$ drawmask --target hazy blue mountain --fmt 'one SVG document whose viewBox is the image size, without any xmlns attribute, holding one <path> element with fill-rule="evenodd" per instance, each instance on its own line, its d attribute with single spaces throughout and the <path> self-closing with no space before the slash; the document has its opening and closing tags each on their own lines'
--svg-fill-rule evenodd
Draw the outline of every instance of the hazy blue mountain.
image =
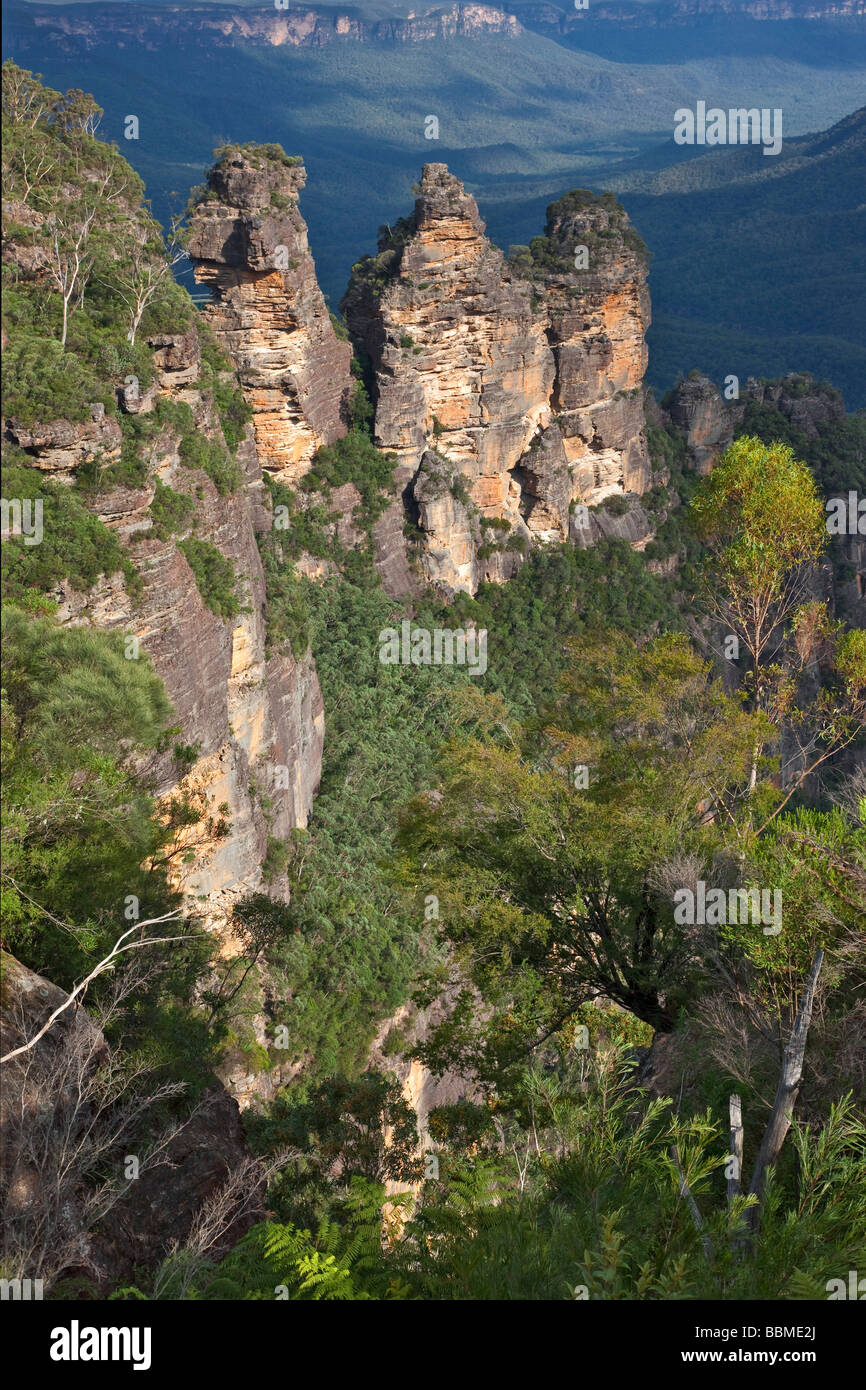
<svg viewBox="0 0 866 1390">
<path fill-rule="evenodd" d="M 112 4 L 32 5 L 13 0 L 5 12 L 6 51 L 60 89 L 76 85 L 92 92 L 106 110 L 100 134 L 115 140 L 144 178 L 158 216 L 181 208 L 216 146 L 230 140 L 276 141 L 304 158 L 310 175 L 302 202 L 321 283 L 336 306 L 355 260 L 375 246 L 377 227 L 409 211 L 420 166 L 431 159 L 445 161 L 477 197 L 491 235 L 500 244 L 525 243 L 542 229 L 545 205 L 571 187 L 617 187 L 654 255 L 651 285 L 654 304 L 652 379 L 663 385 L 681 367 L 772 372 L 804 368 L 833 376 L 853 405 L 864 339 L 855 318 L 857 258 L 839 251 L 856 233 L 856 225 L 828 229 L 836 213 L 857 220 L 856 212 L 810 190 L 808 174 L 791 184 L 793 168 L 755 152 L 758 183 L 745 187 L 738 176 L 714 193 L 643 185 L 635 175 L 692 162 L 696 151 L 673 144 L 674 111 L 695 102 L 783 107 L 786 138 L 829 127 L 861 104 L 866 86 L 866 21 L 803 19 L 760 21 L 750 17 L 748 0 L 723 0 L 696 20 L 686 0 L 670 6 L 597 4 L 581 15 L 563 6 L 511 4 L 493 25 L 449 38 L 427 36 L 443 7 L 417 7 L 381 0 L 356 6 L 316 5 L 316 34 L 297 46 L 249 30 L 286 19 L 273 6 Z M 803 245 L 791 278 L 774 247 L 789 236 L 775 209 L 769 244 L 762 241 L 763 198 L 782 168 L 801 213 Z M 742 275 L 744 237 L 758 244 L 761 293 L 755 297 Z M 124 140 L 124 117 L 139 116 L 139 139 Z M 355 27 L 349 37 L 336 36 L 337 12 Z M 425 120 L 438 118 L 439 138 L 425 139 Z M 807 315 L 801 298 L 800 284 L 809 285 Z M 804 0 L 798 13 L 821 8 Z"/>
</svg>

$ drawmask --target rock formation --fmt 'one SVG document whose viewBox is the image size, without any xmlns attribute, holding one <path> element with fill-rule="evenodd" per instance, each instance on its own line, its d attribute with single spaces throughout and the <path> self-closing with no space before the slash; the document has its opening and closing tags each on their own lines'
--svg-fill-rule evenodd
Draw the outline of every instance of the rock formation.
<svg viewBox="0 0 866 1390">
<path fill-rule="evenodd" d="M 576 486 L 574 496 L 591 503 L 617 491 L 644 492 L 649 484 L 650 470 L 645 440 L 642 382 L 647 363 L 645 336 L 651 317 L 644 248 L 612 194 L 595 198 L 578 189 L 548 207 L 545 237 L 532 241 L 530 274 L 541 282 L 557 370 L 553 402 L 564 443 L 564 452 Z M 517 262 L 522 265 L 526 259 L 518 253 Z"/>
<path fill-rule="evenodd" d="M 701 474 L 708 473 L 719 454 L 732 442 L 736 421 L 742 413 L 741 405 L 731 409 L 713 382 L 702 374 L 695 372 L 676 386 L 670 401 L 669 413 L 672 423 L 684 435 L 691 464 Z"/>
<path fill-rule="evenodd" d="M 398 486 L 407 489 L 423 538 L 422 561 L 426 577 L 445 593 L 475 590 L 480 580 L 504 580 L 513 572 L 530 544 L 574 538 L 574 507 L 594 505 L 613 492 L 643 492 L 649 484 L 641 386 L 649 305 L 642 248 L 615 199 L 575 193 L 549 208 L 547 233 L 509 262 L 488 240 L 474 200 L 442 163 L 424 167 L 413 215 L 385 232 L 376 255 L 358 263 L 342 306 L 355 343 L 368 366 L 375 408 L 374 441 L 399 457 Z"/>
<path fill-rule="evenodd" d="M 737 397 L 726 400 L 717 386 L 706 376 L 694 370 L 674 388 L 667 402 L 667 417 L 684 435 L 691 464 L 702 474 L 709 472 L 716 459 L 732 441 L 735 431 L 747 415 L 750 403 L 773 411 L 811 441 L 819 438 L 820 428 L 845 419 L 846 414 L 842 397 L 833 387 L 819 384 L 808 374 L 791 373 L 784 379 L 771 381 L 748 378 Z"/>
<path fill-rule="evenodd" d="M 141 593 L 133 597 L 120 572 L 83 592 L 64 580 L 56 590 L 60 620 L 117 629 L 138 640 L 165 685 L 181 731 L 177 740 L 193 752 L 193 763 L 186 771 L 170 750 L 154 757 L 148 767 L 160 795 L 184 793 L 202 816 L 181 834 L 189 859 L 177 868 L 180 885 L 215 929 L 224 925 L 237 898 L 260 887 L 269 837 L 282 837 L 307 822 L 320 775 L 324 722 L 321 694 L 311 654 L 266 649 L 267 602 L 255 531 L 270 525 L 251 427 L 236 453 L 243 478 L 237 490 L 222 496 L 209 475 L 180 457 L 181 428 L 160 416 L 160 426 L 143 445 L 147 477 L 139 484 L 96 488 L 87 505 L 127 546 L 141 582 Z M 120 423 L 96 406 L 93 421 L 76 424 L 61 420 L 25 429 L 7 420 L 6 435 L 28 454 L 28 462 L 54 480 L 72 485 L 77 468 L 97 461 L 106 470 L 119 460 L 123 436 Z M 198 334 L 192 330 L 151 339 L 158 380 L 134 405 L 135 413 L 152 416 L 161 401 L 190 407 L 197 432 L 215 442 L 223 438 L 211 388 L 204 385 Z M 241 611 L 231 620 L 219 616 L 206 605 L 179 542 L 194 531 L 196 539 L 211 543 L 233 566 Z M 155 535 L 150 509 L 159 483 L 193 500 L 195 510 L 181 534 L 162 539 Z M 269 797 L 267 815 L 262 806 L 262 793 Z M 286 891 L 278 880 L 271 891 Z"/>
<path fill-rule="evenodd" d="M 707 17 L 735 16 L 747 20 L 766 22 L 800 20 L 848 19 L 863 15 L 866 10 L 863 0 L 669 0 L 638 4 L 629 3 L 625 0 L 592 0 L 591 23 L 609 24 L 630 29 L 686 26 Z M 588 20 L 586 12 L 565 10 L 548 3 L 532 3 L 515 6 L 525 27 L 545 33 L 550 30 L 563 34 L 571 33 Z"/>
<path fill-rule="evenodd" d="M 222 347 L 229 353 L 254 414 L 255 441 L 262 469 L 292 485 L 305 472 L 316 449 L 346 432 L 346 410 L 352 387 L 349 344 L 337 338 L 317 282 L 305 224 L 298 211 L 298 196 L 307 178 L 300 160 L 268 153 L 277 147 L 259 146 L 253 151 L 230 148 L 209 172 L 207 189 L 195 208 L 189 249 L 197 280 L 211 289 L 215 298 L 205 314 Z"/>
</svg>

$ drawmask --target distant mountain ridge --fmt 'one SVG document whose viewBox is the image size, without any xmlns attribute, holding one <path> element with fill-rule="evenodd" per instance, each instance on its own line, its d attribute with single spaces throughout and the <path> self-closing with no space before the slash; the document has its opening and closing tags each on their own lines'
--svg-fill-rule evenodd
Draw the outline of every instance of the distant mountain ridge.
<svg viewBox="0 0 866 1390">
<path fill-rule="evenodd" d="M 806 167 L 814 174 L 816 161 L 837 160 L 842 156 L 854 158 L 858 169 L 866 144 L 866 105 L 824 131 L 786 138 L 780 155 L 770 163 L 756 161 L 752 147 L 742 145 L 720 146 L 697 158 L 692 158 L 655 170 L 645 170 L 615 176 L 609 181 L 617 190 L 657 194 L 699 192 L 736 183 L 762 183 L 769 179 L 786 177 Z"/>
<path fill-rule="evenodd" d="M 515 3 L 510 7 L 526 21 L 541 24 L 559 24 L 563 31 L 575 28 L 589 17 L 595 22 L 608 22 L 635 27 L 650 27 L 688 23 L 720 16 L 742 16 L 752 20 L 767 22 L 798 20 L 850 19 L 866 15 L 866 0 L 663 0 L 612 0 L 608 3 L 592 1 L 588 9 L 575 11 L 575 7 L 550 3 L 533 3 Z"/>
<path fill-rule="evenodd" d="M 518 19 L 501 8 L 481 3 L 461 3 L 433 8 L 411 17 L 368 19 L 352 6 L 341 9 L 313 6 L 278 9 L 273 6 L 249 7 L 212 4 L 168 7 L 151 4 L 96 3 L 77 5 L 32 5 L 33 23 L 51 43 L 64 47 L 67 41 L 77 45 L 104 44 L 110 35 L 114 42 L 134 40 L 153 48 L 165 42 L 206 39 L 209 44 L 223 48 L 240 42 L 271 47 L 317 47 L 337 41 L 414 43 L 453 37 L 472 37 L 493 34 L 515 37 L 523 31 Z"/>
<path fill-rule="evenodd" d="M 721 147 L 701 157 L 654 171 L 615 176 L 609 181 L 655 253 L 652 281 L 658 324 L 651 342 L 651 379 L 660 386 L 695 363 L 719 381 L 730 371 L 741 376 L 782 372 L 796 334 L 798 359 L 816 375 L 830 378 L 843 390 L 849 409 L 866 407 L 866 106 L 823 132 L 787 140 L 777 160 L 763 160 L 753 147 Z"/>
<path fill-rule="evenodd" d="M 657 316 L 650 334 L 650 380 L 667 388 L 679 370 L 764 375 L 805 368 L 837 382 L 851 407 L 863 400 L 862 254 L 856 243 L 862 215 L 843 195 L 863 177 L 857 124 L 828 129 L 862 103 L 866 84 L 866 0 L 846 0 L 821 8 L 814 0 L 749 7 L 748 0 L 683 0 L 671 6 L 593 0 L 585 13 L 551 4 L 423 4 L 409 17 L 411 0 L 361 0 L 358 5 L 318 3 L 282 11 L 273 6 L 213 3 L 186 5 L 101 0 L 73 5 L 8 1 L 4 14 L 5 50 L 57 87 L 85 86 L 104 109 L 100 136 L 117 141 L 146 182 L 158 217 L 165 222 L 181 208 L 217 147 L 244 136 L 303 153 L 312 177 L 305 205 L 319 281 L 332 307 L 345 290 L 347 270 L 402 210 L 418 167 L 431 157 L 446 164 L 477 200 L 491 239 L 504 250 L 536 235 L 547 206 L 572 187 L 619 191 L 636 227 L 654 249 L 650 280 Z M 784 150 L 775 161 L 750 148 L 719 148 L 707 158 L 673 143 L 674 112 L 698 98 L 718 106 L 784 108 Z M 813 189 L 803 162 L 823 172 Z M 137 116 L 136 137 L 127 137 L 128 114 Z M 822 141 L 831 141 L 834 154 L 819 156 Z M 552 20 L 540 29 L 532 15 Z"/>
</svg>

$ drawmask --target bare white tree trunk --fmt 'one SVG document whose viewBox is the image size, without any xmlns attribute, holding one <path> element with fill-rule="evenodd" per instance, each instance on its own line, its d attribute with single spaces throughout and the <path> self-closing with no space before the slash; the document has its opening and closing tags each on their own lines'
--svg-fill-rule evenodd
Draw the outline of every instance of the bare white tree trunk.
<svg viewBox="0 0 866 1390">
<path fill-rule="evenodd" d="M 738 1094 L 732 1094 L 729 1102 L 730 1122 L 730 1154 L 734 1164 L 734 1174 L 728 1178 L 727 1189 L 727 1198 L 729 1207 L 741 1191 L 741 1187 L 744 1145 L 744 1134 L 741 1099 Z"/>
<path fill-rule="evenodd" d="M 824 956 L 823 950 L 819 948 L 814 958 L 801 998 L 789 1041 L 784 1051 L 781 1074 L 772 1110 L 765 1131 L 751 1180 L 750 1190 L 760 1201 L 766 1181 L 767 1172 L 776 1162 L 790 1126 L 802 1076 L 804 1057 L 817 984 Z M 757 1203 L 749 1212 L 749 1219 L 753 1230 L 758 1227 L 760 1207 Z"/>
</svg>

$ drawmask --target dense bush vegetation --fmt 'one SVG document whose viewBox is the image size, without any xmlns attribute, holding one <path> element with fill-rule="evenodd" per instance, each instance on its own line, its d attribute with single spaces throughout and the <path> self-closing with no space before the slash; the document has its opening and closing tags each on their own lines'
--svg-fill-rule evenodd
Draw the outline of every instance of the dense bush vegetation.
<svg viewBox="0 0 866 1390">
<path fill-rule="evenodd" d="M 240 603 L 236 591 L 237 582 L 233 563 L 210 542 L 194 537 L 178 542 L 178 548 L 185 556 L 192 570 L 198 590 L 207 607 L 218 616 L 227 619 L 233 619 L 240 611 Z"/>
<path fill-rule="evenodd" d="M 2 467 L 2 496 L 23 502 L 40 500 L 42 511 L 42 535 L 39 544 L 29 545 L 22 539 L 10 537 L 3 545 L 2 564 L 3 594 L 9 597 L 20 597 L 29 589 L 47 592 L 64 578 L 77 590 L 87 590 L 103 575 L 108 577 L 122 569 L 131 594 L 138 595 L 141 581 L 113 532 L 88 510 L 75 490 L 52 482 L 36 469 L 10 462 Z"/>
<path fill-rule="evenodd" d="M 594 274 L 615 256 L 623 243 L 633 253 L 641 265 L 648 263 L 649 255 L 643 240 L 626 220 L 625 211 L 612 193 L 596 195 L 585 189 L 575 189 L 547 207 L 547 232 L 533 238 L 528 246 L 514 245 L 509 249 L 509 262 L 520 275 L 536 281 L 579 275 L 575 267 L 575 235 L 568 214 L 583 214 L 596 209 L 603 210 L 609 218 L 608 226 L 596 229 L 590 225 L 580 230 L 580 243 L 589 253 L 589 268 Z"/>
</svg>

